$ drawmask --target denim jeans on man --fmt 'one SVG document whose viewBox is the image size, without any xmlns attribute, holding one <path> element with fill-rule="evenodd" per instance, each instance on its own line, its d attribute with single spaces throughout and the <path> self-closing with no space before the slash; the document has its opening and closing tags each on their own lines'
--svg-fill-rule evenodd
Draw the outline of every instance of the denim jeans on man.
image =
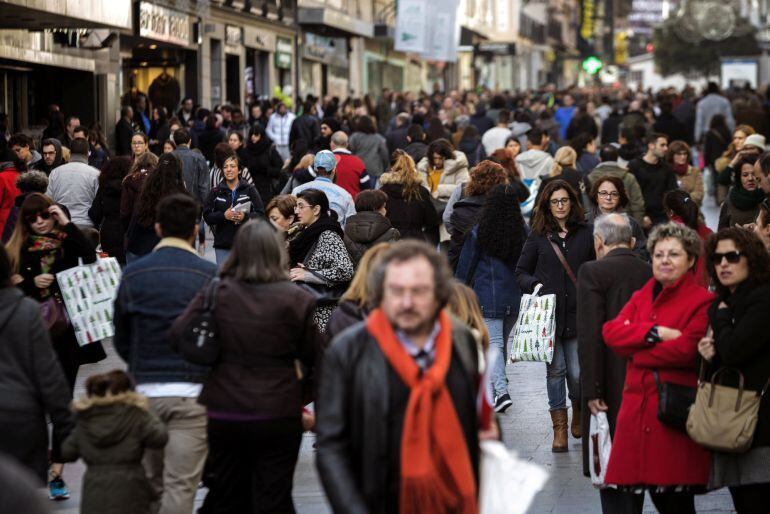
<svg viewBox="0 0 770 514">
<path fill-rule="evenodd" d="M 490 379 L 495 397 L 508 393 L 508 384 L 505 369 L 507 354 L 507 342 L 510 334 L 516 322 L 517 317 L 516 313 L 512 313 L 500 318 L 483 318 L 489 333 L 489 346 L 499 354 L 490 373 Z"/>
<path fill-rule="evenodd" d="M 552 411 L 566 408 L 567 391 L 565 387 L 565 378 L 570 400 L 573 405 L 578 405 L 580 397 L 580 369 L 578 357 L 578 342 L 577 338 L 563 340 L 559 339 L 555 345 L 552 363 L 546 365 L 547 375 L 547 389 L 549 408 Z"/>
</svg>

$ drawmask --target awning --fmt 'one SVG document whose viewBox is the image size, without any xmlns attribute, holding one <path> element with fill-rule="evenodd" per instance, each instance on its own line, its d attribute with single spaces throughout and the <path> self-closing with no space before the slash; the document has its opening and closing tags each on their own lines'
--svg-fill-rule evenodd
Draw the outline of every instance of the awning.
<svg viewBox="0 0 770 514">
<path fill-rule="evenodd" d="M 304 28 L 323 35 L 332 37 L 337 36 L 358 36 L 370 38 L 374 37 L 374 28 L 373 24 L 352 17 L 340 11 L 327 8 L 310 8 L 300 7 L 298 10 L 298 23 Z"/>
<path fill-rule="evenodd" d="M 127 30 L 133 30 L 132 0 L 84 0 L 61 2 L 47 2 L 23 0 L 0 0 L 0 28 L 9 28 L 35 30 L 40 30 L 48 28 L 111 28 Z"/>
</svg>

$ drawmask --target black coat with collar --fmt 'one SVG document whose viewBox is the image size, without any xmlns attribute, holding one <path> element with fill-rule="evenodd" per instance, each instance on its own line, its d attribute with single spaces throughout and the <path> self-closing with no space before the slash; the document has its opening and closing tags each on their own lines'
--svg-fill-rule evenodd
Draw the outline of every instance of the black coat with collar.
<svg viewBox="0 0 770 514">
<path fill-rule="evenodd" d="M 708 311 L 710 323 L 714 333 L 716 355 L 709 367 L 709 375 L 723 366 L 734 368 L 742 372 L 745 382 L 745 390 L 760 391 L 770 378 L 770 335 L 767 330 L 767 317 L 770 310 L 770 284 L 758 284 L 746 282 L 739 286 L 733 294 L 723 295 L 712 303 Z M 758 420 L 752 447 L 770 446 L 770 397 L 766 393 L 760 405 Z M 725 372 L 719 378 L 723 383 L 737 387 L 737 381 L 735 373 Z M 725 310 L 717 307 L 724 301 L 728 306 Z"/>
<path fill-rule="evenodd" d="M 255 186 L 241 179 L 235 190 L 235 199 L 233 203 L 233 193 L 224 181 L 210 191 L 203 213 L 206 223 L 210 225 L 214 234 L 214 248 L 225 249 L 231 249 L 237 231 L 243 223 L 236 223 L 225 219 L 225 212 L 234 205 L 244 204 L 251 201 L 251 207 L 244 221 L 264 216 L 264 206 Z"/>
<path fill-rule="evenodd" d="M 601 398 L 607 403 L 610 432 L 614 436 L 615 424 L 620 407 L 625 379 L 626 360 L 618 356 L 605 345 L 602 335 L 602 327 L 605 322 L 614 319 L 626 304 L 633 293 L 642 287 L 652 277 L 651 266 L 639 257 L 633 249 L 619 248 L 608 253 L 603 259 L 582 264 L 578 274 L 577 301 L 577 321 L 578 351 L 581 374 L 581 389 L 584 403 L 591 399 Z M 583 471 L 585 476 L 589 476 L 588 444 L 590 413 L 585 404 L 582 411 L 583 441 Z"/>
<path fill-rule="evenodd" d="M 324 355 L 317 401 L 317 465 L 325 491 L 334 512 L 379 514 L 387 511 L 394 501 L 393 481 L 398 475 L 398 452 L 392 446 L 400 446 L 401 422 L 407 405 L 403 392 L 408 390 L 389 365 L 385 356 L 362 322 L 346 330 L 334 339 Z M 478 470 L 479 453 L 476 402 L 477 385 L 479 381 L 477 344 L 469 329 L 453 317 L 452 322 L 452 361 L 446 380 L 466 440 L 475 474 Z"/>
<path fill-rule="evenodd" d="M 518 283 L 522 293 L 531 293 L 538 283 L 543 285 L 538 295 L 556 294 L 556 334 L 558 338 L 567 339 L 576 337 L 577 293 L 575 285 L 566 273 L 551 244 L 551 240 L 557 243 L 558 237 L 551 233 L 542 235 L 533 231 L 529 235 L 524 245 L 515 271 Z M 595 255 L 592 224 L 581 223 L 570 228 L 561 250 L 574 275 L 578 275 L 580 268 L 584 263 L 595 259 Z"/>
</svg>

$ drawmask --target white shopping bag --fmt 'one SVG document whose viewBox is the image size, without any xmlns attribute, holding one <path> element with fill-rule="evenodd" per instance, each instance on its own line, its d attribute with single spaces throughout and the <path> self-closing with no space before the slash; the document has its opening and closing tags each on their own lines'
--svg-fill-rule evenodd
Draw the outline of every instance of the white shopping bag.
<svg viewBox="0 0 770 514">
<path fill-rule="evenodd" d="M 509 339 L 508 343 L 511 349 L 510 356 L 510 361 L 533 361 L 551 363 L 553 357 L 555 338 L 555 310 L 556 298 L 554 294 L 537 296 L 542 286 L 538 284 L 532 294 L 524 294 L 521 300 L 519 314 L 514 330 Z"/>
<path fill-rule="evenodd" d="M 598 414 L 592 415 L 590 419 L 589 442 L 589 467 L 591 480 L 595 487 L 605 487 L 605 479 L 606 471 L 610 456 L 611 448 L 611 439 L 609 423 L 605 412 L 599 412 Z"/>
<path fill-rule="evenodd" d="M 77 266 L 56 274 L 56 280 L 62 293 L 65 306 L 76 335 L 78 343 L 82 346 L 114 335 L 113 315 L 114 309 L 114 303 L 121 275 L 121 270 L 116 258 L 100 258 L 91 264 Z"/>
<path fill-rule="evenodd" d="M 525 514 L 537 493 L 542 490 L 548 478 L 548 473 L 544 468 L 536 464 L 518 458 L 515 452 L 508 450 L 501 441 L 480 441 L 481 452 L 480 473 L 479 508 L 479 514 Z"/>
</svg>

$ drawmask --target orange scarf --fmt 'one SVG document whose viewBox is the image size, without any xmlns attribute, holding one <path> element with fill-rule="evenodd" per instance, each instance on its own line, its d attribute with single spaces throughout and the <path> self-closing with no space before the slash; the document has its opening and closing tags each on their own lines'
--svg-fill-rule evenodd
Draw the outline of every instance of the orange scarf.
<svg viewBox="0 0 770 514">
<path fill-rule="evenodd" d="M 403 381 L 411 390 L 406 410 L 401 446 L 400 514 L 419 514 L 445 512 L 464 514 L 474 514 L 478 512 L 476 496 L 476 483 L 465 438 L 445 382 L 451 359 L 452 349 L 451 322 L 448 315 L 442 311 L 439 318 L 440 328 L 436 341 L 436 357 L 434 362 L 421 376 L 419 367 L 398 340 L 390 323 L 381 309 L 375 309 L 369 316 L 366 323 L 367 330 L 374 337 L 389 363 Z"/>
</svg>

